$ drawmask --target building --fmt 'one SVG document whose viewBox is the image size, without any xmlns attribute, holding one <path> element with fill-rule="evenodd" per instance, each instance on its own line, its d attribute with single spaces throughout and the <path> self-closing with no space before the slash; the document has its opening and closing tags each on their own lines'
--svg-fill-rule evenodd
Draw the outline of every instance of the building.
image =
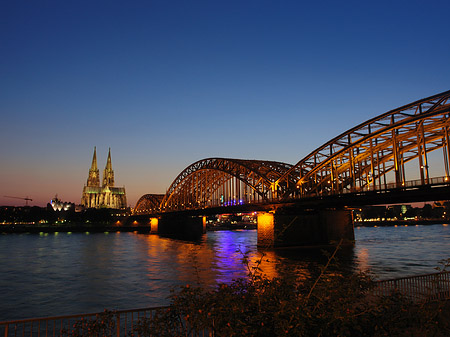
<svg viewBox="0 0 450 337">
<path fill-rule="evenodd" d="M 50 204 L 53 210 L 56 211 L 68 211 L 75 208 L 73 207 L 76 206 L 72 203 L 66 202 L 64 202 L 58 199 L 57 194 L 50 202 Z"/>
<path fill-rule="evenodd" d="M 100 177 L 97 165 L 96 149 L 94 146 L 94 153 L 91 166 L 86 184 L 83 189 L 83 193 L 81 203 L 85 208 L 111 208 L 118 209 L 127 207 L 126 195 L 124 187 L 114 187 L 114 172 L 112 168 L 110 150 L 109 148 L 107 163 L 103 173 L 103 179 L 101 187 L 100 184 Z"/>
</svg>

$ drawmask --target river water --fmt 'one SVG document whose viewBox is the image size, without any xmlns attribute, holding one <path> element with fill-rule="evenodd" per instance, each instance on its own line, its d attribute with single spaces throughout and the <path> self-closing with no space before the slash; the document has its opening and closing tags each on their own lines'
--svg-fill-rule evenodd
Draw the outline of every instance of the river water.
<svg viewBox="0 0 450 337">
<path fill-rule="evenodd" d="M 165 305 L 169 303 L 168 297 L 173 289 L 186 284 L 200 284 L 208 286 L 246 276 L 249 268 L 261 261 L 260 268 L 269 277 L 280 276 L 286 266 L 294 267 L 298 273 L 307 273 L 312 265 L 327 262 L 321 250 L 304 250 L 288 249 L 272 251 L 258 251 L 256 247 L 257 232 L 253 231 L 223 231 L 209 232 L 197 243 L 164 238 L 154 235 L 131 233 L 68 233 L 6 234 L 0 235 L 0 321 L 16 319 L 103 311 L 105 309 L 127 309 Z M 345 268 L 358 269 L 370 269 L 381 279 L 432 273 L 440 260 L 450 258 L 450 225 L 430 225 L 426 226 L 372 227 L 355 227 L 356 243 L 354 247 L 346 248 L 339 253 L 339 261 Z M 248 263 L 243 263 L 243 255 L 248 255 Z"/>
</svg>

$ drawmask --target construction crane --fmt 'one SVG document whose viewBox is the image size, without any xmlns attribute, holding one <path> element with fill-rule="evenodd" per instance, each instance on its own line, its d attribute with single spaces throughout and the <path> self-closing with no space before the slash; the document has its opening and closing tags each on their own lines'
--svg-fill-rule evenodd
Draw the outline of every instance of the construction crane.
<svg viewBox="0 0 450 337">
<path fill-rule="evenodd" d="M 27 197 L 21 197 L 9 196 L 5 196 L 3 197 L 10 198 L 21 199 L 26 201 L 26 206 L 28 206 L 28 201 L 32 201 L 32 199 Z"/>
</svg>

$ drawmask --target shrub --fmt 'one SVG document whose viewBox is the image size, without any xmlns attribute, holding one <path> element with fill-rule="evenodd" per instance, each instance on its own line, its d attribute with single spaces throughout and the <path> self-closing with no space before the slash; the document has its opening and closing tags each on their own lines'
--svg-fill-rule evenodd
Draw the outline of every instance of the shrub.
<svg viewBox="0 0 450 337">
<path fill-rule="evenodd" d="M 115 325 L 114 312 L 106 310 L 104 312 L 91 319 L 88 318 L 79 320 L 74 323 L 71 328 L 62 330 L 62 336 L 75 337 L 90 337 L 107 336 L 111 336 L 114 331 Z"/>
<path fill-rule="evenodd" d="M 229 284 L 221 284 L 213 289 L 206 289 L 199 286 L 193 287 L 189 285 L 181 287 L 180 291 L 172 295 L 170 307 L 166 311 L 161 311 L 153 318 L 140 321 L 135 331 L 140 336 L 200 336 L 205 330 L 212 336 L 359 336 L 449 336 L 450 332 L 442 306 L 443 302 L 418 305 L 397 293 L 384 297 L 371 296 L 371 290 L 376 284 L 372 275 L 366 272 L 362 272 L 345 275 L 339 272 L 331 271 L 327 263 L 318 276 L 300 279 L 295 276 L 269 279 L 254 270 L 248 279 L 238 279 Z"/>
</svg>

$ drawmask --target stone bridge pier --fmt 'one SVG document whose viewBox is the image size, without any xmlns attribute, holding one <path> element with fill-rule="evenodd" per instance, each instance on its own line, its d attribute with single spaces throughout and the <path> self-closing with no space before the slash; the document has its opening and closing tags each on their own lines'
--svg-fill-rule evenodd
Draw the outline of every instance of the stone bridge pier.
<svg viewBox="0 0 450 337">
<path fill-rule="evenodd" d="M 351 210 L 343 209 L 321 209 L 322 210 L 290 211 L 279 210 L 272 212 L 257 213 L 257 244 L 259 248 L 292 247 L 311 247 L 324 246 L 336 244 L 342 239 L 345 244 L 354 244 L 354 232 L 352 214 Z"/>
<path fill-rule="evenodd" d="M 181 214 L 165 214 L 157 218 L 151 218 L 150 223 L 151 229 L 151 233 L 156 233 L 163 236 L 176 237 L 174 238 L 185 240 L 195 240 L 200 238 L 206 231 L 206 217 L 202 216 L 192 216 Z"/>
</svg>

